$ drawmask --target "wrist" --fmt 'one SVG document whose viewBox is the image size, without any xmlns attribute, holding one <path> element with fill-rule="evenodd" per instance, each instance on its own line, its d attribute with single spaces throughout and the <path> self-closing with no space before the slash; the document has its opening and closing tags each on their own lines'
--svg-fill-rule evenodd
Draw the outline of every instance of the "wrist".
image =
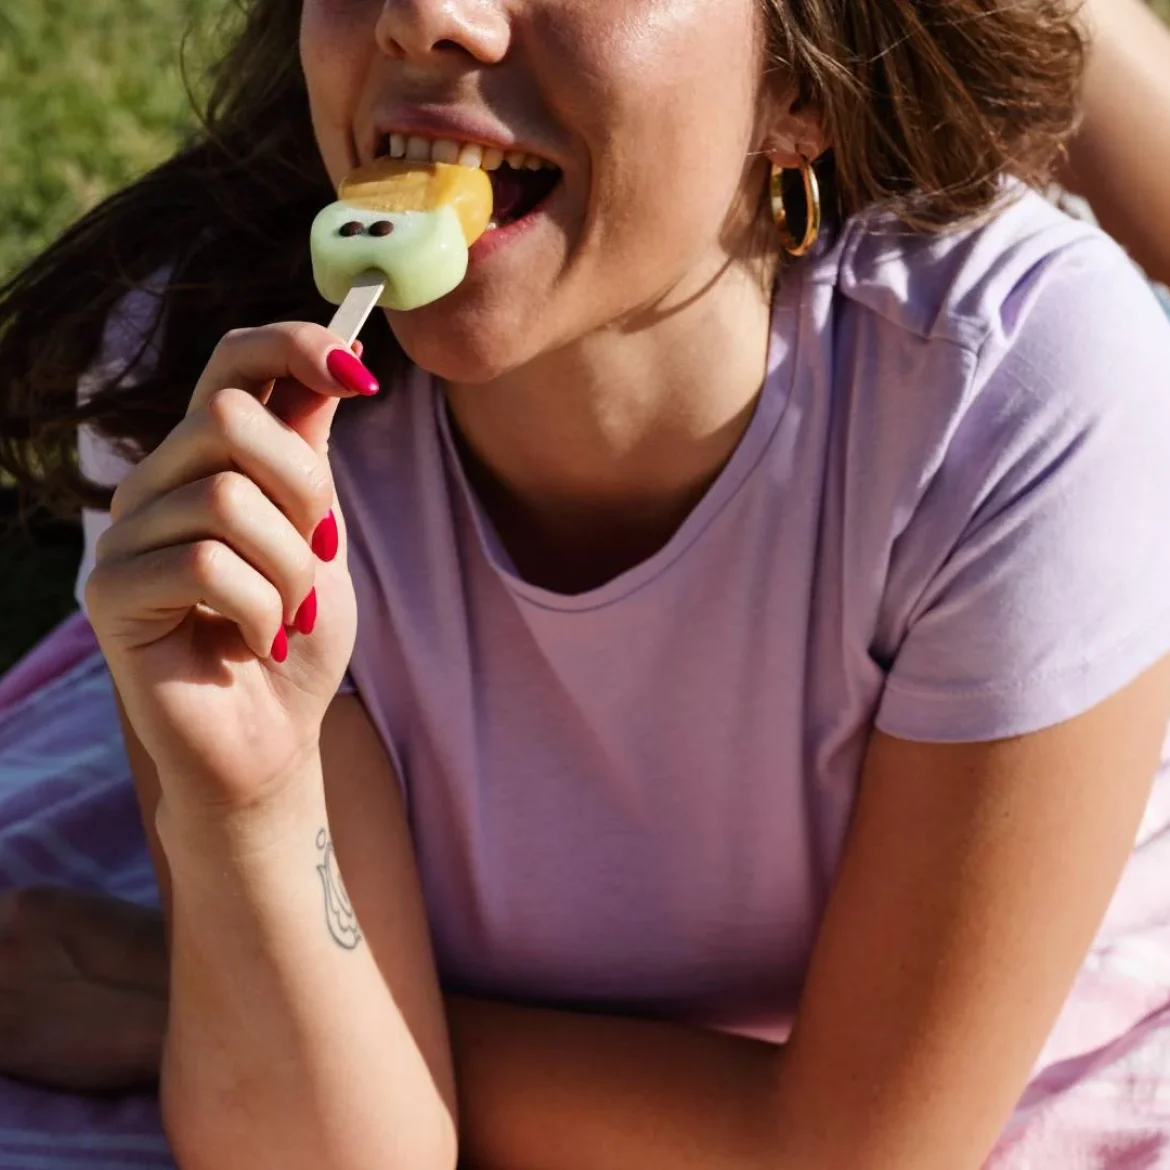
<svg viewBox="0 0 1170 1170">
<path fill-rule="evenodd" d="M 161 794 L 155 814 L 156 831 L 172 871 L 190 868 L 223 870 L 225 861 L 230 867 L 263 865 L 266 857 L 275 857 L 302 846 L 306 833 L 315 834 L 326 822 L 323 774 L 319 749 L 315 747 L 277 779 L 257 790 L 246 800 L 203 799 L 198 785 L 185 778 L 172 783 L 160 775 Z"/>
</svg>

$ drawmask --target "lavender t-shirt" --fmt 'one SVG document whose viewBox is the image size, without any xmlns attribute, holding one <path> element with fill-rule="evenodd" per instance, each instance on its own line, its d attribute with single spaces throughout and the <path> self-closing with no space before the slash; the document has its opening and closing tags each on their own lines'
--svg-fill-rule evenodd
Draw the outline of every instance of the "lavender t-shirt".
<svg viewBox="0 0 1170 1170">
<path fill-rule="evenodd" d="M 331 444 L 338 491 L 349 525 L 360 625 L 350 675 L 402 777 L 441 976 L 449 988 L 491 996 L 646 1013 L 771 1034 L 791 1015 L 837 864 L 870 730 L 929 741 L 984 740 L 1034 731 L 1085 712 L 1170 651 L 1170 327 L 1138 273 L 1108 238 L 1027 194 L 985 226 L 933 240 L 901 234 L 876 215 L 855 220 L 779 282 L 766 382 L 747 432 L 717 481 L 663 550 L 598 589 L 566 597 L 521 580 L 469 487 L 450 438 L 441 390 L 421 371 L 380 401 L 346 404 Z M 1155 789 L 1138 844 L 1170 829 L 1170 772 Z M 1125 880 L 1102 935 L 1125 924 Z"/>
</svg>

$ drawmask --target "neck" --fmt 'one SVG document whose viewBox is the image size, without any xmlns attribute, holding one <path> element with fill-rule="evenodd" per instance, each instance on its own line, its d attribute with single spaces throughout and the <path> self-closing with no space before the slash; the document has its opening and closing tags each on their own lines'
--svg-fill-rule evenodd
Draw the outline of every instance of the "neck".
<svg viewBox="0 0 1170 1170">
<path fill-rule="evenodd" d="M 728 461 L 747 427 L 765 375 L 771 310 L 758 277 L 729 269 L 701 295 L 638 320 L 621 323 L 487 385 L 448 385 L 447 401 L 468 476 L 520 572 L 532 582 L 571 593 L 594 587 L 649 556 L 667 541 Z"/>
</svg>

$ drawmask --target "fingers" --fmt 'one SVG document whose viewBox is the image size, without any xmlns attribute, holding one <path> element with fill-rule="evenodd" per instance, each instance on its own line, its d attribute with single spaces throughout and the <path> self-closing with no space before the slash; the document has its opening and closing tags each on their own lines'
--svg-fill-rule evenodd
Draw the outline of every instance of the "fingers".
<svg viewBox="0 0 1170 1170">
<path fill-rule="evenodd" d="M 216 391 L 202 410 L 188 415 L 152 454 L 132 471 L 114 493 L 110 514 L 116 524 L 158 498 L 182 486 L 228 470 L 237 470 L 255 482 L 303 535 L 308 536 L 329 511 L 333 501 L 333 487 L 327 461 L 286 424 L 276 418 L 256 399 L 239 388 Z"/>
<path fill-rule="evenodd" d="M 238 388 L 262 400 L 274 414 L 292 424 L 310 446 L 323 453 L 327 448 L 329 432 L 340 397 L 376 394 L 379 385 L 368 369 L 323 326 L 304 322 L 284 322 L 257 328 L 232 331 L 221 340 L 196 386 L 189 405 L 189 414 L 199 411 L 224 387 Z"/>
<path fill-rule="evenodd" d="M 236 625 L 248 648 L 259 658 L 283 657 L 276 649 L 284 633 L 284 606 L 280 591 L 228 545 L 214 540 L 204 540 L 151 551 L 129 559 L 109 559 L 97 564 L 86 586 L 87 606 L 96 624 L 106 629 L 120 629 L 147 618 L 156 631 L 171 618 L 176 629 L 195 606 L 204 605 Z"/>
<path fill-rule="evenodd" d="M 252 480 L 235 471 L 224 471 L 183 486 L 153 500 L 104 533 L 97 546 L 98 562 L 128 559 L 173 546 L 209 540 L 220 540 L 274 585 L 283 600 L 286 623 L 292 625 L 301 606 L 314 586 L 316 560 L 306 538 Z"/>
<path fill-rule="evenodd" d="M 329 428 L 340 397 L 377 392 L 377 383 L 353 353 L 325 328 L 307 323 L 284 323 L 229 333 L 214 352 L 193 393 L 185 417 L 157 449 L 128 475 L 115 493 L 111 506 L 112 525 L 99 542 L 96 568 L 87 586 L 87 603 L 96 626 L 133 633 L 130 641 L 155 641 L 177 630 L 193 611 L 204 606 L 236 626 L 252 653 L 281 661 L 287 649 L 285 624 L 309 633 L 315 621 L 316 560 L 331 560 L 337 551 L 333 485 L 326 454 Z"/>
<path fill-rule="evenodd" d="M 215 349 L 194 390 L 189 406 L 189 413 L 200 409 L 220 389 L 230 386 L 261 396 L 276 379 L 288 378 L 319 394 L 333 398 L 378 392 L 376 380 L 330 331 L 319 325 L 306 322 L 283 322 L 256 328 L 234 330 L 225 335 Z"/>
</svg>

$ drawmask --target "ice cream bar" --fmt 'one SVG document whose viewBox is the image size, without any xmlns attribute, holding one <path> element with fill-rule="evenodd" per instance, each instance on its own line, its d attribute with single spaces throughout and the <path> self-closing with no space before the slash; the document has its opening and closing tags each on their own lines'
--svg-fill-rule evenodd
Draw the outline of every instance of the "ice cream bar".
<svg viewBox="0 0 1170 1170">
<path fill-rule="evenodd" d="M 313 273 L 319 291 L 326 300 L 342 306 L 329 327 L 351 342 L 375 305 L 401 310 L 415 309 L 443 297 L 456 288 L 466 274 L 469 247 L 485 230 L 493 212 L 492 184 L 484 170 L 459 165 L 383 159 L 350 173 L 339 186 L 339 200 L 323 208 L 312 224 L 310 242 Z"/>
</svg>

